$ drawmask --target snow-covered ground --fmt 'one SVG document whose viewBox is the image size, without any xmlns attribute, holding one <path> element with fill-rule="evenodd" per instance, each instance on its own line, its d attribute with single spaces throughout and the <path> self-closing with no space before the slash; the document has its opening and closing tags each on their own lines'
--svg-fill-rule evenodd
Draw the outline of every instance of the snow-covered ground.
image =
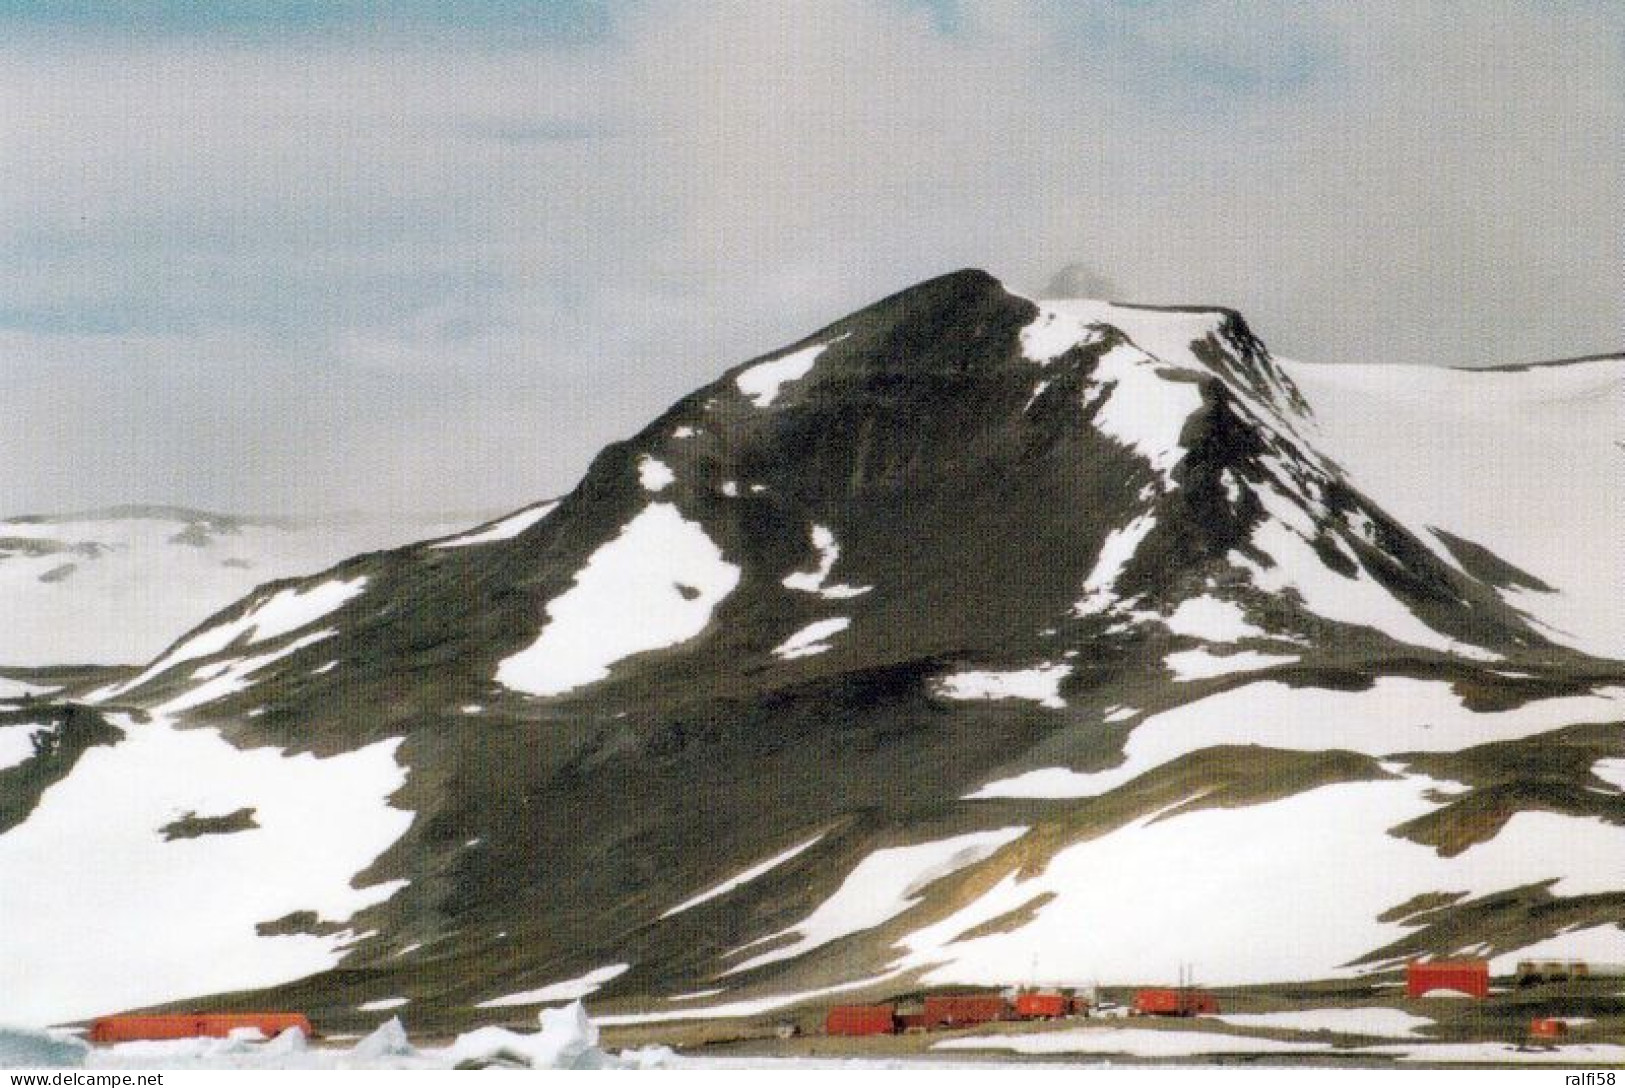
<svg viewBox="0 0 1625 1088">
<path fill-rule="evenodd" d="M 1174 977 L 1181 964 L 1195 964 L 1201 980 L 1214 984 L 1263 983 L 1355 974 L 1349 963 L 1409 933 L 1398 923 L 1376 921 L 1385 912 L 1424 892 L 1466 892 L 1470 898 L 1546 880 L 1557 897 L 1602 893 L 1625 885 L 1625 828 L 1597 820 L 1533 811 L 1515 813 L 1496 836 L 1451 858 L 1388 831 L 1438 808 L 1436 779 L 1415 776 L 1327 785 L 1268 803 L 1150 815 L 1109 833 L 1059 850 L 1037 874 L 1022 878 L 1015 867 L 980 898 L 903 939 L 894 969 L 925 968 L 925 984 L 1004 984 L 1011 978 L 1011 966 L 1042 961 L 1051 979 Z M 975 927 L 1030 906 L 1033 916 L 1001 932 L 963 939 Z M 1190 925 L 1192 910 L 1199 910 L 1202 925 Z"/>
<path fill-rule="evenodd" d="M 1625 360 L 1613 359 L 1511 372 L 1463 371 L 1426 367 L 1281 363 L 1313 408 L 1316 443 L 1349 472 L 1359 487 L 1382 507 L 1412 526 L 1435 526 L 1472 541 L 1559 591 L 1553 594 L 1518 588 L 1502 592 L 1507 601 L 1551 626 L 1551 637 L 1603 656 L 1625 658 L 1625 614 L 1617 605 L 1625 596 L 1625 503 L 1598 499 L 1625 493 L 1625 459 L 1617 445 L 1625 415 Z"/>
<path fill-rule="evenodd" d="M 851 871 L 839 889 L 806 918 L 787 929 L 755 940 L 734 951 L 741 952 L 757 945 L 792 936 L 794 941 L 742 961 L 724 973 L 728 976 L 804 954 L 847 935 L 869 929 L 899 915 L 919 902 L 919 894 L 934 881 L 982 860 L 1027 831 L 1019 826 L 969 834 L 908 846 L 880 849 L 867 856 Z"/>
<path fill-rule="evenodd" d="M 298 911 L 314 911 L 321 919 L 344 922 L 363 907 L 383 901 L 404 885 L 398 880 L 355 887 L 354 879 L 407 830 L 414 816 L 387 801 L 406 780 L 392 739 L 323 760 L 306 753 L 291 757 L 274 748 L 237 749 L 210 729 L 177 729 L 160 715 L 143 724 L 115 714 L 125 740 L 87 750 L 68 777 L 47 790 L 29 819 L 0 836 L 0 1023 L 42 1024 L 183 998 L 290 981 L 334 966 L 355 934 L 260 936 L 254 927 Z M 190 813 L 201 818 L 231 814 L 247 808 L 253 825 L 242 831 L 169 839 L 164 830 Z"/>
<path fill-rule="evenodd" d="M 1212 642 L 1234 642 L 1242 639 L 1267 637 L 1263 630 L 1249 623 L 1242 609 L 1235 603 L 1208 596 L 1185 599 L 1164 621 L 1173 633 Z"/>
<path fill-rule="evenodd" d="M 1300 1032 L 1329 1032 L 1341 1034 L 1397 1038 L 1414 1036 L 1436 1022 L 1430 1018 L 1387 1007 L 1308 1009 L 1263 1013 L 1221 1015 L 1214 1018 L 1236 1027 L 1273 1029 Z"/>
<path fill-rule="evenodd" d="M 180 514 L 142 517 L 90 515 L 79 518 L 0 520 L 0 628 L 0 664 L 25 666 L 59 664 L 131 664 L 150 661 L 181 634 L 268 581 L 318 572 L 352 555 L 448 532 L 454 527 L 433 520 L 353 521 L 291 526 L 250 522 L 188 521 Z"/>
<path fill-rule="evenodd" d="M 1174 674 L 1176 681 L 1187 682 L 1243 672 L 1256 671 L 1296 662 L 1298 658 L 1294 655 L 1281 655 L 1263 654 L 1252 651 L 1240 651 L 1219 655 L 1202 648 L 1195 648 L 1169 654 L 1164 661 Z"/>
<path fill-rule="evenodd" d="M 1625 964 L 1625 930 L 1616 925 L 1604 925 L 1567 930 L 1545 940 L 1493 957 L 1490 962 L 1493 975 L 1509 974 L 1516 970 L 1518 962 L 1524 960 L 1581 960 L 1596 964 Z"/>
<path fill-rule="evenodd" d="M 53 727 L 49 724 L 35 723 L 14 723 L 0 726 L 0 770 L 4 770 L 22 763 L 33 756 L 37 740 L 41 735 L 51 731 Z"/>
<path fill-rule="evenodd" d="M 249 645 L 269 640 L 313 624 L 364 591 L 367 579 L 362 576 L 347 580 L 333 579 L 312 586 L 287 588 L 265 596 L 237 618 L 207 627 L 178 644 L 130 681 L 96 694 L 96 698 L 111 698 L 133 690 L 181 663 L 217 654 L 240 640 Z"/>
<path fill-rule="evenodd" d="M 630 969 L 630 964 L 620 963 L 595 969 L 577 978 L 552 983 L 539 988 L 506 995 L 478 1003 L 478 1008 L 494 1008 L 579 1000 L 595 992 L 607 983 L 623 974 Z"/>
<path fill-rule="evenodd" d="M 633 654 L 675 645 L 700 634 L 709 623 L 715 606 L 732 592 L 740 579 L 740 569 L 727 561 L 701 526 L 685 519 L 673 504 L 653 502 L 633 518 L 616 537 L 601 546 L 575 576 L 574 585 L 546 605 L 548 620 L 534 644 L 502 661 L 495 678 L 506 687 L 533 695 L 556 695 L 606 678 L 611 665 Z"/>
<path fill-rule="evenodd" d="M 1322 1052 L 1331 1049 L 1330 1043 L 1287 1041 L 1222 1033 L 1134 1028 L 1109 1028 L 1090 1027 L 1075 1030 L 959 1037 L 935 1043 L 933 1050 L 1003 1050 L 1032 1055 L 1057 1054 L 1117 1054 L 1150 1058 L 1187 1057 L 1228 1054 L 1296 1054 Z"/>
<path fill-rule="evenodd" d="M 1625 709 L 1625 689 L 1604 687 L 1593 694 L 1539 700 L 1505 711 L 1477 712 L 1467 709 L 1448 683 L 1400 677 L 1381 677 L 1368 690 L 1352 692 L 1293 687 L 1274 681 L 1262 681 L 1229 690 L 1149 717 L 1130 734 L 1121 765 L 1091 774 L 1051 767 L 988 784 L 971 796 L 978 798 L 1015 797 L 1086 797 L 1104 793 L 1187 753 L 1223 744 L 1251 745 L 1301 751 L 1341 749 L 1377 756 L 1403 752 L 1455 751 L 1483 743 L 1520 739 L 1578 723 L 1615 721 Z M 1035 784 L 1041 781 L 1046 792 L 1037 792 Z"/>
</svg>

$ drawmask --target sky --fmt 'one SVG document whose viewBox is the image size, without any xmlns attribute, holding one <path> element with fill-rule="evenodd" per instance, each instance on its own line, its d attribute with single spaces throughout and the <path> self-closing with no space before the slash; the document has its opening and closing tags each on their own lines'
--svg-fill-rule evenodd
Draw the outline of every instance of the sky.
<svg viewBox="0 0 1625 1088">
<path fill-rule="evenodd" d="M 499 511 L 570 489 L 595 453 L 736 362 L 770 351 L 908 284 L 961 267 L 984 267 L 1020 294 L 1059 284 L 1149 303 L 1234 305 L 1278 354 L 1311 361 L 1481 366 L 1625 349 L 1625 7 L 1609 0 L 1423 2 L 824 0 L 820 2 L 361 0 L 0 1 L 0 515 L 158 501 L 240 513 Z"/>
</svg>

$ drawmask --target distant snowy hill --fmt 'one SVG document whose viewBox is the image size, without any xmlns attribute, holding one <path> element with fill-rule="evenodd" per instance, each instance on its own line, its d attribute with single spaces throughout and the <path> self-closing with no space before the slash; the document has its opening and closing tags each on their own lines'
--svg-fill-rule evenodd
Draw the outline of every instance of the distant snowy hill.
<svg viewBox="0 0 1625 1088">
<path fill-rule="evenodd" d="M 345 557 L 452 531 L 444 522 L 334 519 L 325 523 L 241 518 L 171 507 L 128 507 L 78 514 L 0 518 L 0 635 L 0 665 L 133 664 L 150 660 L 176 635 L 264 582 L 321 570 Z"/>
<path fill-rule="evenodd" d="M 1625 614 L 1606 607 L 1620 576 L 1619 359 L 1487 374 L 1280 364 L 1235 312 L 1023 299 L 977 271 L 922 283 L 720 377 L 598 456 L 574 492 L 455 537 L 350 559 L 317 576 L 266 584 L 179 636 L 127 681 L 13 699 L 0 722 L 0 873 L 0 1019 L 35 1022 L 171 1001 L 306 1008 L 328 1030 L 361 1031 L 398 1012 L 419 1031 L 452 1031 L 581 997 L 609 1024 L 771 1014 L 800 1004 L 965 984 L 1170 981 L 1186 963 L 1211 983 L 1385 977 L 1418 952 L 1625 958 Z M 140 904 L 113 912 L 59 906 L 70 902 Z"/>
</svg>

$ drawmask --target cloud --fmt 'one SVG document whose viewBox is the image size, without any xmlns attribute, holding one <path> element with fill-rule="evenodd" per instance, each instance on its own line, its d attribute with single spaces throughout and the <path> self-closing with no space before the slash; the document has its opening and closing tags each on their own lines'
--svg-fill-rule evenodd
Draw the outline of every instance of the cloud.
<svg viewBox="0 0 1625 1088">
<path fill-rule="evenodd" d="M 1119 297 L 1119 289 L 1112 281 L 1094 269 L 1082 263 L 1072 262 L 1059 269 L 1040 292 L 1043 298 L 1058 299 L 1074 298 L 1111 300 Z"/>
<path fill-rule="evenodd" d="M 1112 271 L 1101 293 L 1132 301 L 1237 305 L 1277 351 L 1314 360 L 1479 364 L 1618 349 L 1622 236 L 1604 229 L 1625 201 L 1625 15 L 1610 4 L 942 3 L 836 0 L 826 4 L 581 5 L 556 34 L 526 27 L 524 5 L 490 3 L 459 24 L 427 4 L 395 20 L 361 4 L 315 27 L 190 26 L 177 6 L 167 27 L 36 25 L 0 44 L 0 255 L 15 273 L 0 283 L 0 447 L 19 508 L 87 506 L 142 497 L 245 509 L 363 506 L 376 501 L 434 507 L 511 506 L 569 487 L 595 451 L 726 366 L 777 346 L 908 283 L 957 267 L 980 266 L 1035 294 L 1065 264 Z M 99 382 L 125 419 L 116 426 L 83 426 Z"/>
</svg>

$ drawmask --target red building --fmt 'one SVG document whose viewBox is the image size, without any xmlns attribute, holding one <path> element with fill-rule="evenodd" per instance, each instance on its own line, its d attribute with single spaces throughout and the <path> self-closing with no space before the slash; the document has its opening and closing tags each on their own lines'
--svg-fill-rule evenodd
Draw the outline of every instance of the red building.
<svg viewBox="0 0 1625 1088">
<path fill-rule="evenodd" d="M 311 1023 L 304 1015 L 291 1013 L 241 1013 L 228 1014 L 119 1015 L 99 1018 L 94 1021 L 86 1037 L 93 1043 L 112 1043 L 142 1040 L 161 1040 L 200 1037 L 227 1037 L 234 1029 L 258 1029 L 267 1039 L 296 1027 L 308 1037 L 314 1034 Z"/>
<path fill-rule="evenodd" d="M 1181 1016 L 1214 1015 L 1219 1012 L 1218 1002 L 1214 996 L 1203 991 L 1192 989 L 1143 989 L 1136 993 L 1132 1006 L 1133 1015 Z"/>
<path fill-rule="evenodd" d="M 1015 1011 L 1017 1016 L 1024 1019 L 1053 1019 L 1069 1015 L 1071 1003 L 1065 995 L 1057 993 L 1027 992 L 1018 994 L 1015 1003 Z"/>
<path fill-rule="evenodd" d="M 1010 1006 L 1000 994 L 957 994 L 951 995 L 928 996 L 924 1000 L 923 1019 L 926 1027 L 948 1027 L 991 1022 L 1007 1018 L 1010 1013 Z"/>
<path fill-rule="evenodd" d="M 1551 1018 L 1538 1018 L 1531 1021 L 1529 1034 L 1532 1038 L 1541 1039 L 1555 1039 L 1567 1035 L 1567 1022 L 1561 1019 Z"/>
<path fill-rule="evenodd" d="M 890 1004 L 880 1005 L 845 1005 L 832 1007 L 827 1014 L 825 1027 L 826 1035 L 853 1036 L 892 1034 L 898 1030 L 895 1006 Z"/>
<path fill-rule="evenodd" d="M 1406 992 L 1408 998 L 1418 998 L 1437 991 L 1453 991 L 1480 999 L 1487 997 L 1489 989 L 1489 965 L 1487 959 L 1465 960 L 1413 961 L 1406 965 Z"/>
</svg>

